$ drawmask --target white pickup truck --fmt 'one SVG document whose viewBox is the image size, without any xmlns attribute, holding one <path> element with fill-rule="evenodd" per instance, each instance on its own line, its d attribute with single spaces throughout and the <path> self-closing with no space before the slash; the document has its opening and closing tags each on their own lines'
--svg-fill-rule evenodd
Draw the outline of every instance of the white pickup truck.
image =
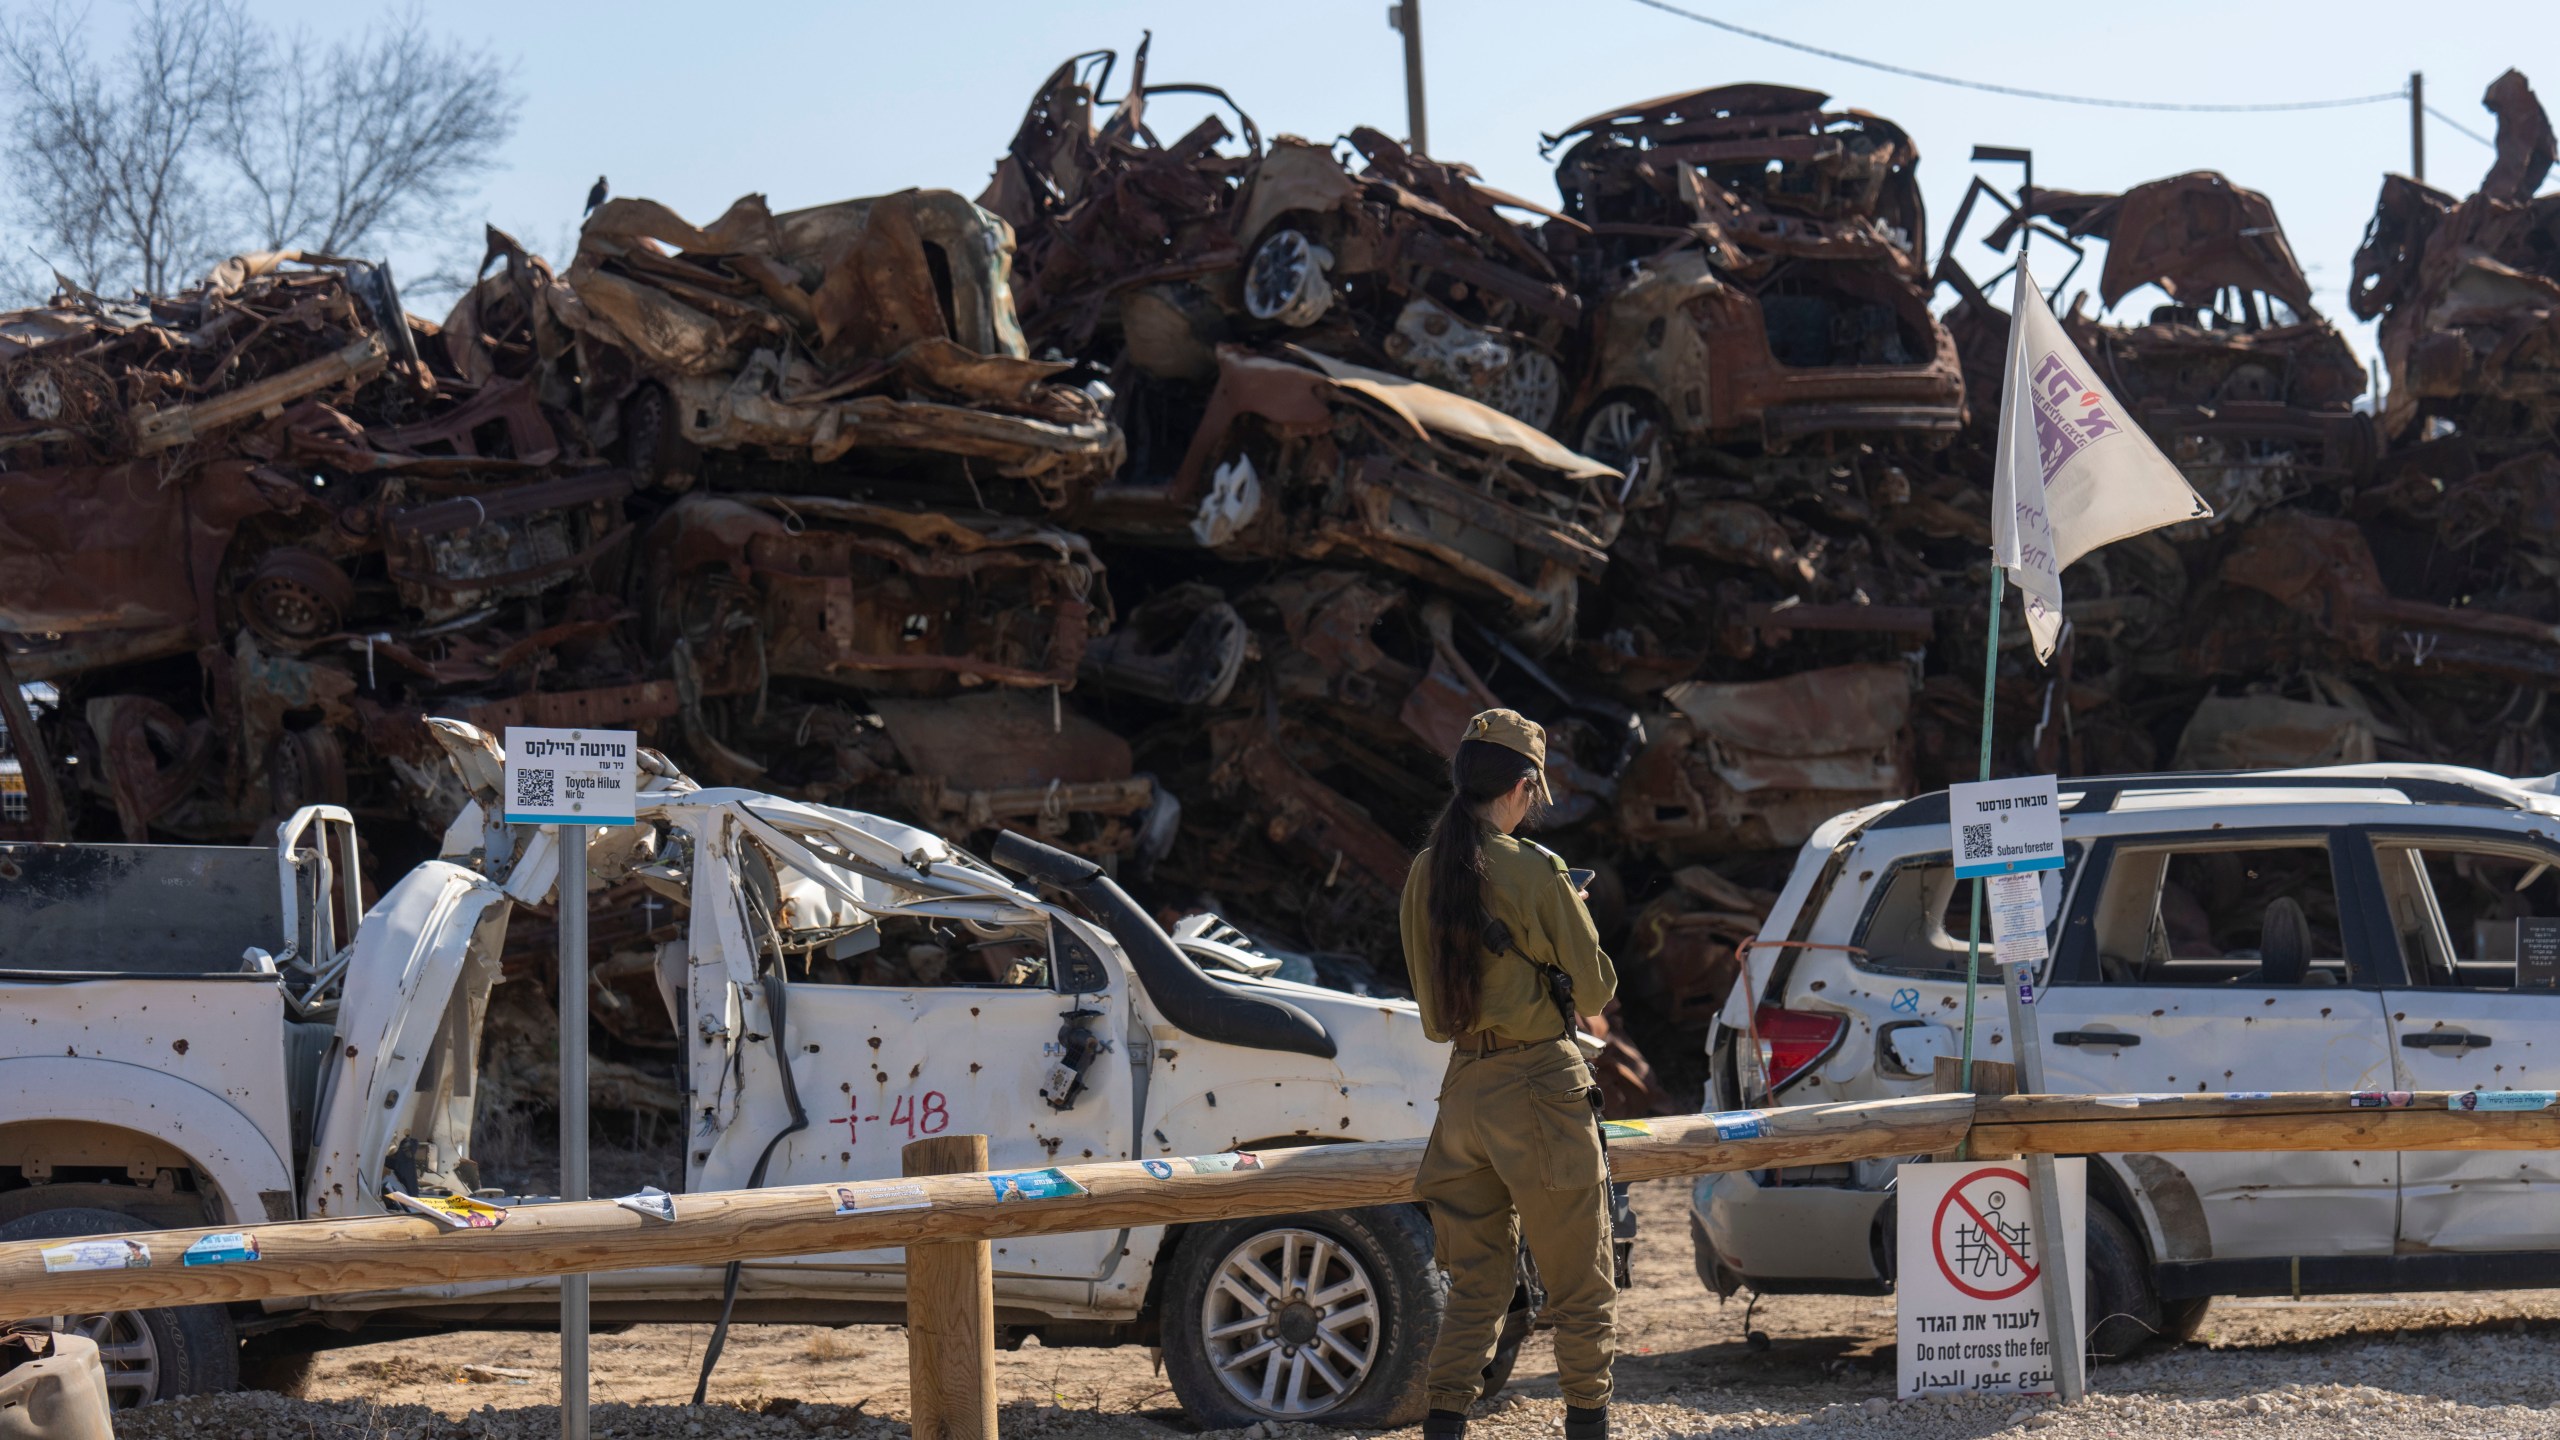
<svg viewBox="0 0 2560 1440">
<path fill-rule="evenodd" d="M 894 1176 L 910 1137 L 983 1131 L 998 1170 L 1414 1136 L 1430 1127 L 1441 1060 L 1411 1005 L 1211 967 L 1235 951 L 1209 938 L 1177 944 L 1092 863 L 1011 835 L 995 851 L 1016 882 L 927 832 L 888 820 L 738 789 L 701 789 L 657 761 L 632 829 L 604 831 L 590 850 L 591 885 L 636 876 L 682 917 L 656 951 L 658 985 L 684 1041 L 686 1191 Z M 0 1241 L 385 1211 L 385 1190 L 517 1200 L 472 1158 L 479 1037 L 511 911 L 552 889 L 558 832 L 493 825 L 498 748 L 471 726 L 433 721 L 473 800 L 446 835 L 445 858 L 419 865 L 364 909 L 352 820 L 316 806 L 280 826 L 277 847 L 0 845 Z M 1213 1427 L 1281 1417 L 1386 1425 L 1415 1419 L 1442 1291 L 1422 1210 L 1398 1207 L 1002 1241 L 994 1256 L 999 1326 L 1053 1344 L 1156 1343 L 1185 1408 Z M 285 1347 L 314 1332 L 553 1322 L 557 1285 L 537 1280 L 78 1318 L 101 1344 L 124 1405 L 236 1384 L 242 1340 Z M 748 1262 L 738 1274 L 733 1313 L 741 1322 L 898 1323 L 904 1312 L 902 1251 L 885 1249 Z M 715 1320 L 723 1309 L 723 1267 L 686 1265 L 597 1275 L 596 1323 Z"/>
</svg>

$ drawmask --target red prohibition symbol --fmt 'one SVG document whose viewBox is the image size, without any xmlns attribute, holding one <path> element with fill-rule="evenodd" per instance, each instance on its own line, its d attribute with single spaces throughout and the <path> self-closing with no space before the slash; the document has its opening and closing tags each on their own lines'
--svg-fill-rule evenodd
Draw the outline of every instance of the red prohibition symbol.
<svg viewBox="0 0 2560 1440">
<path fill-rule="evenodd" d="M 2021 1200 L 2028 1194 L 2028 1178 L 2014 1169 L 1991 1167 L 1970 1172 L 1946 1191 L 1933 1218 L 1931 1240 L 1933 1256 L 1943 1276 L 1961 1293 L 1981 1301 L 2000 1301 L 2019 1294 L 2039 1278 L 2039 1270 L 2028 1262 L 2021 1248 L 2005 1234 L 1997 1217 L 2006 1197 L 1998 1191 L 1991 1192 L 1991 1215 L 1965 1194 L 1967 1188 L 1982 1180 L 2003 1180 L 2014 1183 Z M 2003 1288 L 1984 1288 L 1968 1282 L 1958 1271 L 1965 1266 L 1949 1261 L 1949 1207 L 1956 1207 L 1977 1229 L 1982 1247 L 1993 1247 L 2016 1268 L 2017 1278 Z"/>
</svg>

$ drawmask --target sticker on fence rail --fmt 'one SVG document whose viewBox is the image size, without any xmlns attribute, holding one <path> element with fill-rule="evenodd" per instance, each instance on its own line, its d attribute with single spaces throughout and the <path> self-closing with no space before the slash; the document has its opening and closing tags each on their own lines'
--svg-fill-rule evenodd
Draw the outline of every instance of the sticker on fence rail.
<svg viewBox="0 0 2560 1440">
<path fill-rule="evenodd" d="M 40 1253 L 46 1273 L 148 1268 L 153 1263 L 148 1243 L 133 1240 L 103 1239 L 73 1242 L 44 1248 Z"/>
<path fill-rule="evenodd" d="M 1898 1398 L 1955 1393 L 2034 1394 L 2054 1391 L 2054 1365 L 2040 1274 L 2048 1251 L 2025 1170 L 1999 1162 L 1902 1164 L 1897 1179 Z M 2081 1276 L 2084 1246 L 2086 1162 L 2077 1158 L 2055 1161 L 2061 1192 L 2066 1274 Z M 2075 1314 L 2066 1334 L 2085 1334 L 2085 1286 L 2074 1286 Z"/>
<path fill-rule="evenodd" d="M 1633 1140 L 1654 1138 L 1651 1126 L 1643 1120 L 1604 1120 L 1602 1127 L 1604 1138 L 1612 1140 Z"/>
<path fill-rule="evenodd" d="M 893 1184 L 878 1183 L 862 1186 L 838 1186 L 835 1190 L 836 1202 L 835 1213 L 839 1215 L 871 1214 L 931 1208 L 932 1203 L 921 1183 L 906 1182 Z"/>
<path fill-rule="evenodd" d="M 230 1263 L 254 1262 L 260 1258 L 257 1236 L 248 1232 L 217 1232 L 202 1236 L 187 1246 L 181 1257 L 182 1265 L 189 1267 Z"/>
<path fill-rule="evenodd" d="M 1036 1170 L 992 1175 L 990 1181 L 996 1200 L 1003 1201 L 1056 1199 L 1087 1194 L 1086 1188 L 1054 1167 Z"/>
<path fill-rule="evenodd" d="M 2414 1093 L 2407 1091 L 2390 1091 L 2386 1092 L 2357 1092 L 2349 1095 L 2348 1104 L 2350 1108 L 2412 1108 L 2415 1103 Z"/>
<path fill-rule="evenodd" d="M 1717 1112 L 1707 1117 L 1713 1123 L 1718 1140 L 1724 1142 L 1762 1138 L 1765 1134 L 1765 1111 Z"/>
<path fill-rule="evenodd" d="M 1188 1157 L 1186 1162 L 1195 1174 L 1215 1174 L 1258 1170 L 1263 1167 L 1258 1155 L 1250 1152 L 1226 1152 L 1207 1156 Z"/>
<path fill-rule="evenodd" d="M 655 1220 L 671 1223 L 676 1219 L 675 1196 L 654 1186 L 644 1186 L 640 1191 L 614 1199 L 616 1205 Z"/>
<path fill-rule="evenodd" d="M 508 1213 L 505 1209 L 463 1197 L 419 1197 L 396 1191 L 386 1192 L 385 1199 L 396 1207 L 424 1216 L 455 1230 L 495 1228 L 504 1223 Z"/>
<path fill-rule="evenodd" d="M 2517 1112 L 2548 1110 L 2560 1101 L 2560 1092 L 2546 1091 L 2510 1091 L 2495 1092 L 2471 1091 L 2457 1093 L 2448 1098 L 2448 1108 L 2458 1111 Z"/>
</svg>

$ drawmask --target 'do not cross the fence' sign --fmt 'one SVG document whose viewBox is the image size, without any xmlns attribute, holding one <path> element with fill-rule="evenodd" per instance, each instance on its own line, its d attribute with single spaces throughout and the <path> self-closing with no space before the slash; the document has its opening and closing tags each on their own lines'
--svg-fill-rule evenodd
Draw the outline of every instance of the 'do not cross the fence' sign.
<svg viewBox="0 0 2560 1440">
<path fill-rule="evenodd" d="M 2024 1168 L 1994 1161 L 1902 1165 L 1897 1180 L 1898 1398 L 1940 1393 L 2050 1394 L 2055 1388 L 2053 1355 L 2040 1280 L 2050 1249 L 2041 1233 L 2031 1182 Z M 2071 1158 L 2055 1162 L 2061 1191 L 2066 1273 L 2077 1274 L 2084 1259 L 2086 1161 Z M 2085 1335 L 2084 1315 L 2074 1315 L 2064 1334 Z M 2084 1286 L 2074 1286 L 2073 1308 L 2085 1312 Z"/>
</svg>

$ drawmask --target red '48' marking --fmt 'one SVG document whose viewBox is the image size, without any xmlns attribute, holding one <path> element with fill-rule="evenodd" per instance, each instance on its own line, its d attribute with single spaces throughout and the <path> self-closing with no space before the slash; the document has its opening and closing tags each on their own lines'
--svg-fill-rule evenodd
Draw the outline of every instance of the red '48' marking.
<svg viewBox="0 0 2560 1440">
<path fill-rule="evenodd" d="M 928 1090 L 919 1095 L 911 1091 L 893 1098 L 886 1122 L 889 1127 L 903 1131 L 908 1139 L 939 1134 L 947 1130 L 950 1122 L 948 1102 L 943 1092 Z M 860 1114 L 858 1110 L 826 1123 L 847 1125 L 849 1146 L 859 1144 L 859 1125 L 866 1123 L 881 1123 L 882 1116 Z"/>
</svg>

